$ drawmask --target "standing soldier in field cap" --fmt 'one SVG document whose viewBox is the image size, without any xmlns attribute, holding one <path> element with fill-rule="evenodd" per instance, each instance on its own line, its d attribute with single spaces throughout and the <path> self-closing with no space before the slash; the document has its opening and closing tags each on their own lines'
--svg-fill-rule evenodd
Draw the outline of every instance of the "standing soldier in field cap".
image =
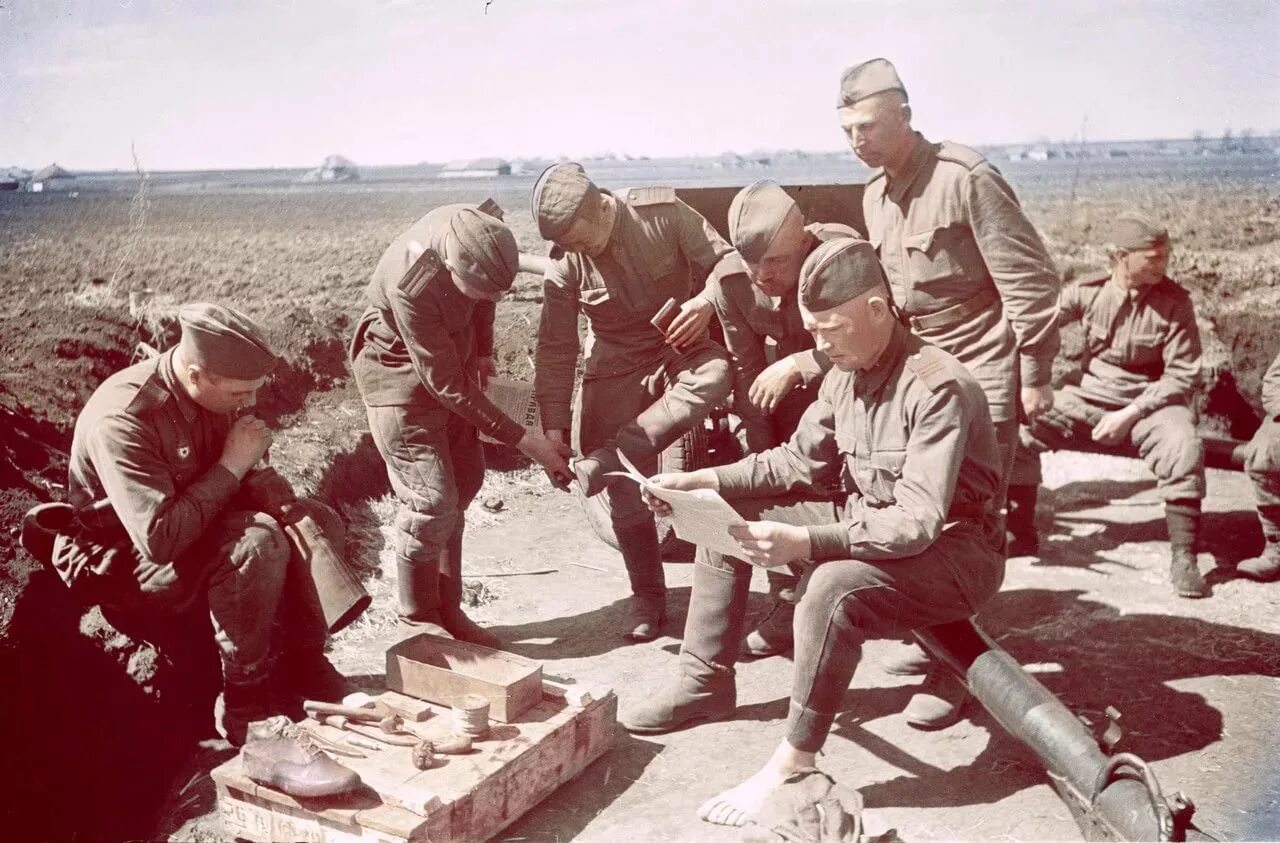
<svg viewBox="0 0 1280 843">
<path fill-rule="evenodd" d="M 271 714 L 269 690 L 290 690 L 312 699 L 340 700 L 350 687 L 323 655 L 327 632 L 308 562 L 293 552 L 279 522 L 269 516 L 251 488 L 252 471 L 269 449 L 273 436 L 261 419 L 239 412 L 250 407 L 278 361 L 255 324 L 239 312 L 214 304 L 196 303 L 180 308 L 181 341 L 174 349 L 112 375 L 96 389 L 77 420 L 70 456 L 68 491 L 77 525 L 53 541 L 52 565 L 79 596 L 109 608 L 153 616 L 176 614 L 205 599 L 222 661 L 223 689 L 218 708 L 218 729 L 233 745 L 243 744 L 248 723 Z"/>
<path fill-rule="evenodd" d="M 549 167 L 535 184 L 531 206 L 541 234 L 561 251 L 546 274 L 534 382 L 547 435 L 563 443 L 572 424 L 570 405 L 579 350 L 578 316 L 584 312 L 589 326 L 575 431 L 575 447 L 583 456 L 573 466 L 584 495 L 590 496 L 606 490 L 614 530 L 633 591 L 631 641 L 655 639 L 665 618 L 666 591 L 655 523 L 633 482 L 608 484 L 607 472 L 621 469 L 617 454 L 621 450 L 641 471 L 654 472 L 660 452 L 702 421 L 728 393 L 731 385 L 726 351 L 705 336 L 712 309 L 706 298 L 694 297 L 713 268 L 731 249 L 706 221 L 665 187 L 638 188 L 615 194 L 599 189 L 576 162 Z M 654 325 L 669 300 L 680 308 L 666 327 Z"/>
<path fill-rule="evenodd" d="M 358 323 L 350 352 L 356 380 L 367 409 L 373 441 L 387 464 L 389 478 L 401 505 L 395 521 L 400 620 L 403 633 L 430 632 L 492 647 L 501 645 L 497 638 L 470 620 L 461 609 L 464 512 L 483 484 L 485 464 L 478 432 L 521 450 L 561 483 L 568 477 L 567 449 L 504 415 L 484 394 L 485 379 L 494 373 L 493 348 L 494 305 L 511 286 L 518 268 L 518 251 L 513 235 L 500 219 L 473 205 L 453 204 L 430 211 L 391 243 L 378 263 L 366 291 L 371 304 Z"/>
<path fill-rule="evenodd" d="M 1264 538 L 1264 549 L 1260 556 L 1242 561 L 1236 569 L 1239 573 L 1258 580 L 1269 581 L 1280 578 L 1280 353 L 1265 373 L 1262 388 L 1262 399 L 1265 415 L 1261 426 L 1251 441 L 1246 460 L 1246 470 L 1255 488 L 1258 504 L 1257 510 Z"/>
<path fill-rule="evenodd" d="M 834 366 L 789 442 L 725 467 L 655 477 L 656 484 L 671 489 L 717 489 L 746 518 L 762 518 L 730 530 L 751 564 L 771 567 L 800 562 L 806 570 L 803 593 L 795 614 L 794 678 L 785 737 L 763 768 L 739 785 L 705 802 L 698 814 L 709 822 L 742 826 L 794 772 L 814 765 L 851 681 L 864 639 L 908 634 L 909 630 L 970 617 L 997 592 L 1005 570 L 996 498 L 1000 481 L 1000 457 L 982 387 L 957 359 L 913 335 L 900 323 L 872 245 L 857 238 L 839 238 L 823 244 L 807 258 L 801 271 L 799 299 L 805 324 Z M 684 660 L 680 681 L 621 721 L 630 729 L 641 714 L 650 719 L 644 725 L 687 722 L 695 716 L 723 716 L 733 711 L 733 666 Z M 745 600 L 745 588 L 730 583 L 740 562 L 709 553 L 707 567 L 726 584 L 703 590 L 696 578 L 689 614 L 723 635 L 721 654 L 732 653 L 733 615 L 724 600 Z M 836 485 L 842 490 L 840 503 L 812 502 L 813 492 Z M 655 512 L 666 506 L 651 498 Z"/>
<path fill-rule="evenodd" d="M 1194 598 L 1209 594 L 1196 563 L 1196 548 L 1205 483 L 1204 458 L 1191 401 L 1200 381 L 1201 349 L 1193 304 L 1187 291 L 1165 275 L 1169 254 L 1168 232 L 1142 214 L 1129 212 L 1116 217 L 1108 246 L 1111 270 L 1067 285 L 1061 295 L 1061 322 L 1081 321 L 1085 335 L 1085 358 L 1081 382 L 1058 390 L 1053 408 L 1025 425 L 1009 492 L 1028 504 L 1010 514 L 1009 527 L 1019 544 L 1033 550 L 1039 546 L 1034 519 L 1037 486 L 1041 481 L 1039 453 L 1052 449 L 1070 449 L 1074 443 L 1132 444 L 1155 476 L 1165 509 L 1171 548 L 1170 580 L 1179 596 Z"/>
<path fill-rule="evenodd" d="M 1046 248 L 1001 174 L 976 151 L 952 142 L 931 143 L 913 129 L 906 90 L 892 63 L 880 57 L 849 68 L 842 74 L 837 105 L 841 125 L 855 154 L 875 172 L 867 184 L 862 205 L 869 237 L 881 259 L 894 298 L 915 334 L 956 356 L 974 374 L 986 394 L 1002 451 L 1005 484 L 1016 444 L 1019 415 L 1032 419 L 1052 406 L 1051 369 L 1060 344 L 1055 311 L 1061 281 Z M 914 703 L 913 724 L 926 728 L 946 726 L 959 715 L 960 685 L 933 672 Z M 927 670 L 922 651 L 888 667 L 891 672 L 918 673 Z M 1010 511 L 1026 503 L 1010 497 Z"/>
<path fill-rule="evenodd" d="M 822 243 L 833 238 L 857 236 L 853 229 L 839 224 L 807 223 L 797 204 L 777 182 L 761 179 L 738 192 L 728 212 L 728 233 L 737 255 L 720 262 L 702 294 L 712 301 L 734 365 L 734 409 L 743 423 L 748 452 L 757 453 L 789 440 L 802 414 L 815 398 L 819 383 L 831 364 L 814 347 L 813 339 L 802 323 L 798 300 L 799 270 L 805 259 Z M 766 618 L 744 641 L 743 656 L 759 658 L 788 651 L 792 643 L 792 623 L 798 577 L 784 568 L 768 570 L 769 588 L 774 601 Z M 686 629 L 685 644 L 697 631 Z M 769 351 L 776 350 L 776 360 L 769 361 Z M 751 568 L 741 570 L 749 577 Z"/>
</svg>

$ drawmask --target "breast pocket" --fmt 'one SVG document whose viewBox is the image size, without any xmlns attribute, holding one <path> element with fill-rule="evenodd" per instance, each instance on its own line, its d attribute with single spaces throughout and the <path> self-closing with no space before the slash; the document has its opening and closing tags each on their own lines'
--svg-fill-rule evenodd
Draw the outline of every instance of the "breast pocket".
<svg viewBox="0 0 1280 843">
<path fill-rule="evenodd" d="M 896 499 L 894 492 L 896 484 L 901 478 L 906 455 L 905 450 L 877 450 L 871 453 L 864 459 L 859 457 L 856 462 L 860 489 L 865 497 L 874 501 L 880 505 L 888 505 L 894 503 Z"/>
<path fill-rule="evenodd" d="M 970 277 L 979 278 L 986 275 L 980 254 L 968 228 L 960 223 L 930 229 L 904 237 L 903 244 L 906 255 L 907 271 L 913 287 L 930 293 L 938 299 L 952 292 L 947 289 L 949 282 Z"/>
<path fill-rule="evenodd" d="M 1163 358 L 1162 351 L 1165 340 L 1162 332 L 1146 330 L 1133 333 L 1130 339 L 1130 359 L 1134 364 L 1147 365 L 1162 362 Z"/>
</svg>

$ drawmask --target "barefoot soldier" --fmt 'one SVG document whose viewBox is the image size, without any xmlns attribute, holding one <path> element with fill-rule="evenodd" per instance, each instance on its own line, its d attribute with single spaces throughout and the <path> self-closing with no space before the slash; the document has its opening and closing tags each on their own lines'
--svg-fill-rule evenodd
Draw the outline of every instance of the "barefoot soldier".
<svg viewBox="0 0 1280 843">
<path fill-rule="evenodd" d="M 880 257 L 893 297 L 914 333 L 959 359 L 974 374 L 987 396 L 1002 456 L 1002 483 L 1006 485 L 1018 436 L 1019 414 L 1032 419 L 1052 406 L 1051 367 L 1060 345 L 1055 308 L 1061 281 L 1045 246 L 1000 172 L 973 149 L 951 142 L 931 143 L 912 128 L 907 92 L 892 63 L 879 57 L 847 69 L 842 75 L 837 105 L 839 120 L 853 151 L 866 165 L 875 168 L 862 197 L 868 236 Z M 921 650 L 887 668 L 893 673 L 931 673 L 910 705 L 912 725 L 939 729 L 957 720 L 964 690 L 941 671 L 929 671 Z M 1004 508 L 1003 485 L 997 507 Z M 1010 509 L 1023 504 L 1010 498 Z"/>
<path fill-rule="evenodd" d="M 734 409 L 743 424 L 747 449 L 754 454 L 789 440 L 803 412 L 813 402 L 823 375 L 831 368 L 827 358 L 814 350 L 813 336 L 803 326 L 798 301 L 798 283 L 801 264 L 822 243 L 836 237 L 854 237 L 857 232 L 845 225 L 826 223 L 807 224 L 796 202 L 773 180 L 759 180 L 737 193 L 728 212 L 728 234 L 738 256 L 719 263 L 703 295 L 713 303 L 734 367 Z M 798 577 L 785 568 L 768 570 L 769 592 L 775 599 L 765 619 L 744 640 L 742 656 L 758 658 L 785 652 L 792 646 L 792 623 Z M 776 360 L 769 361 L 769 344 L 776 348 Z"/>
<path fill-rule="evenodd" d="M 217 715 L 219 731 L 234 745 L 243 744 L 248 723 L 271 714 L 271 691 L 299 694 L 312 699 L 340 700 L 350 687 L 323 655 L 327 631 L 308 561 L 292 551 L 279 522 L 267 514 L 244 481 L 269 448 L 273 436 L 262 420 L 239 412 L 251 406 L 278 360 L 252 320 L 220 305 L 197 303 L 180 308 L 181 341 L 173 350 L 112 375 L 95 390 L 76 422 L 69 467 L 68 498 L 78 514 L 78 528 L 54 540 L 52 563 L 72 589 L 90 602 L 148 616 L 174 615 L 205 599 L 222 663 L 223 687 Z"/>
<path fill-rule="evenodd" d="M 504 415 L 483 393 L 485 379 L 495 371 L 492 357 L 494 304 L 509 289 L 517 272 L 518 252 L 513 235 L 500 220 L 473 205 L 445 205 L 426 214 L 392 242 L 383 255 L 365 292 L 372 304 L 358 324 L 351 348 L 352 367 L 367 411 L 374 442 L 387 465 L 389 478 L 401 505 L 395 521 L 400 620 L 403 633 L 429 632 L 497 648 L 499 640 L 469 619 L 461 609 L 464 512 L 483 484 L 485 465 L 478 431 L 521 450 L 554 477 L 568 477 L 567 450 Z"/>
<path fill-rule="evenodd" d="M 1063 288 L 1060 306 L 1062 323 L 1080 321 L 1085 331 L 1085 361 L 1080 385 L 1068 385 L 1055 392 L 1054 407 L 1022 428 L 1022 442 L 1010 482 L 1011 497 L 1027 503 L 1010 514 L 1009 527 L 1020 545 L 1032 549 L 1039 547 L 1034 518 L 1037 489 L 1041 479 L 1040 454 L 1050 449 L 1071 449 L 1073 442 L 1113 445 L 1132 444 L 1157 479 L 1158 492 L 1164 501 L 1171 549 L 1170 578 L 1176 594 L 1190 598 L 1207 596 L 1208 590 L 1198 570 L 1195 556 L 1205 484 L 1204 457 L 1191 402 L 1200 382 L 1201 347 L 1193 304 L 1187 291 L 1165 275 L 1169 254 L 1168 231 L 1140 213 L 1128 212 L 1114 219 L 1108 248 L 1111 270 L 1076 282 Z"/>
<path fill-rule="evenodd" d="M 1003 538 L 995 505 L 1001 464 L 985 396 L 978 382 L 954 357 L 912 335 L 898 320 L 873 246 L 853 237 L 824 242 L 804 263 L 799 282 L 803 321 L 834 366 L 788 443 L 724 467 L 658 477 L 659 484 L 676 489 L 717 488 L 746 518 L 763 518 L 733 530 L 751 564 L 771 566 L 800 562 L 806 571 L 795 619 L 795 672 L 785 738 L 762 769 L 738 786 L 704 803 L 699 816 L 714 823 L 742 825 L 792 772 L 812 766 L 840 708 L 865 638 L 903 636 L 912 629 L 970 617 L 996 593 L 1004 575 Z M 702 716 L 723 716 L 734 708 L 732 664 L 686 658 L 682 651 L 680 680 L 652 701 L 634 708 L 621 722 L 637 731 L 661 731 Z M 702 621 L 706 650 L 732 655 L 733 621 L 746 597 L 738 561 L 710 553 L 696 566 L 689 615 Z M 844 496 L 837 504 L 809 501 L 812 492 L 838 484 Z"/>
<path fill-rule="evenodd" d="M 1242 561 L 1236 569 L 1239 573 L 1258 580 L 1269 581 L 1280 578 L 1280 353 L 1263 376 L 1262 399 L 1265 415 L 1262 425 L 1251 441 L 1246 459 L 1246 470 L 1254 486 L 1258 504 L 1257 510 L 1264 538 L 1264 549 L 1260 556 Z"/>
<path fill-rule="evenodd" d="M 666 187 L 638 188 L 614 194 L 596 187 L 577 163 L 548 167 L 535 185 L 531 206 L 541 234 L 562 251 L 546 274 L 536 361 L 536 390 L 545 427 L 554 440 L 565 442 L 572 422 L 570 404 L 580 348 L 577 318 L 584 313 L 588 324 L 584 371 L 575 429 L 575 449 L 584 457 L 575 463 L 575 473 L 585 496 L 606 493 L 613 529 L 630 578 L 633 621 L 625 637 L 636 642 L 654 639 L 665 619 L 666 590 L 655 523 L 633 482 L 609 484 L 605 473 L 619 469 L 619 449 L 642 471 L 655 472 L 659 453 L 704 419 L 730 391 L 730 377 L 726 351 L 705 336 L 712 309 L 707 299 L 695 296 L 714 267 L 731 249 L 707 222 Z M 665 330 L 650 322 L 670 299 L 681 307 Z"/>
</svg>

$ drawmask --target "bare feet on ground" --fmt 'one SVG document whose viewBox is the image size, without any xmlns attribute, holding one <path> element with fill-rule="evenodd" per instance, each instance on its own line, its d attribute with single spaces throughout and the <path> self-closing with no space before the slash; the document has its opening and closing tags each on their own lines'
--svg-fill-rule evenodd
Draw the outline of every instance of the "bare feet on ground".
<svg viewBox="0 0 1280 843">
<path fill-rule="evenodd" d="M 799 751 L 784 740 L 764 767 L 741 783 L 709 799 L 699 807 L 697 813 L 700 819 L 715 824 L 736 827 L 745 825 L 758 814 L 769 795 L 782 785 L 790 774 L 798 769 L 814 766 L 815 754 Z"/>
</svg>

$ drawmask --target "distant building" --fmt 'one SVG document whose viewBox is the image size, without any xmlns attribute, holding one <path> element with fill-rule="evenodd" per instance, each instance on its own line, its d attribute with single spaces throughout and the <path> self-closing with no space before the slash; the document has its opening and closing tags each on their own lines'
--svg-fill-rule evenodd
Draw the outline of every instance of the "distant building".
<svg viewBox="0 0 1280 843">
<path fill-rule="evenodd" d="M 31 175 L 30 171 L 15 167 L 8 167 L 10 168 L 0 169 L 0 191 L 16 191 L 21 189 L 26 182 L 30 180 Z"/>
<path fill-rule="evenodd" d="M 477 159 L 449 161 L 441 168 L 438 174 L 439 178 L 479 178 L 512 175 L 512 166 L 508 161 L 498 158 L 481 158 Z"/>
<path fill-rule="evenodd" d="M 1043 161 L 1054 159 L 1059 157 L 1058 152 L 1047 147 L 1040 146 L 1030 149 L 1026 154 L 1026 158 L 1030 160 Z"/>
<path fill-rule="evenodd" d="M 302 183 L 331 183 L 357 181 L 360 177 L 359 170 L 353 162 L 340 155 L 334 154 L 325 158 L 320 166 L 305 173 L 298 180 Z"/>
<path fill-rule="evenodd" d="M 54 163 L 33 174 L 28 183 L 28 191 L 33 192 L 59 191 L 74 189 L 76 176 L 58 165 Z"/>
</svg>

